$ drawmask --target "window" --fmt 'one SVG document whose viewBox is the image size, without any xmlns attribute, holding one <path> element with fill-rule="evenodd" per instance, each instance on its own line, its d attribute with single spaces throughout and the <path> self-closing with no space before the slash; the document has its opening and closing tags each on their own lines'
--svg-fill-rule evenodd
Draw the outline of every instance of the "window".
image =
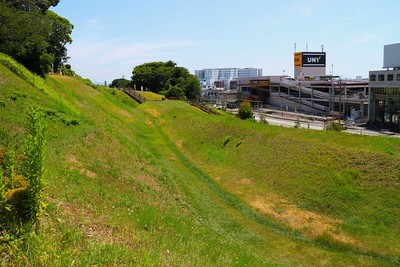
<svg viewBox="0 0 400 267">
<path fill-rule="evenodd" d="M 388 74 L 387 80 L 389 81 L 393 81 L 393 74 Z"/>
<path fill-rule="evenodd" d="M 382 74 L 378 75 L 378 81 L 384 81 L 384 76 L 385 75 Z"/>
<path fill-rule="evenodd" d="M 396 79 L 398 81 L 400 81 L 400 74 L 397 74 Z"/>
<path fill-rule="evenodd" d="M 370 77 L 370 81 L 376 81 L 376 75 L 371 75 Z"/>
</svg>

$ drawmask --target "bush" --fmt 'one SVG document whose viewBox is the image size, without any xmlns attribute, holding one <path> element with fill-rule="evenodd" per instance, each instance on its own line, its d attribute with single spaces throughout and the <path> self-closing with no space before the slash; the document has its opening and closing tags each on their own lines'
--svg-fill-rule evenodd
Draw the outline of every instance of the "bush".
<svg viewBox="0 0 400 267">
<path fill-rule="evenodd" d="M 239 108 L 239 112 L 238 114 L 240 118 L 244 120 L 247 119 L 252 118 L 253 114 L 253 110 L 249 101 L 244 101 L 240 104 Z"/>
<path fill-rule="evenodd" d="M 342 124 L 338 123 L 340 122 L 331 121 L 327 121 L 324 126 L 325 130 L 341 132 L 341 131 L 345 130 L 345 129 Z"/>
<path fill-rule="evenodd" d="M 160 92 L 160 93 L 164 95 L 168 98 L 173 98 L 181 100 L 185 100 L 186 99 L 185 94 L 182 88 L 177 85 L 173 86 L 169 85 L 168 89 L 164 91 Z"/>
</svg>

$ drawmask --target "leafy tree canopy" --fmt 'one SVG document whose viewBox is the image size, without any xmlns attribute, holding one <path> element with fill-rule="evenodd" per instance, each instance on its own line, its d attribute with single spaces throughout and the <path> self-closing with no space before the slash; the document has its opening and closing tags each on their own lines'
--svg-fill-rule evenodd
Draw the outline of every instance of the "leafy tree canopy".
<svg viewBox="0 0 400 267">
<path fill-rule="evenodd" d="M 252 118 L 253 114 L 253 110 L 249 101 L 244 101 L 240 104 L 238 114 L 241 119 L 245 119 Z"/>
<path fill-rule="evenodd" d="M 71 35 L 73 27 L 67 20 L 48 10 L 49 7 L 57 4 L 60 0 L 0 0 L 0 51 L 11 56 L 21 63 L 30 70 L 42 76 L 49 72 L 52 66 L 57 70 L 67 59 L 67 50 L 65 45 L 72 42 Z"/>
<path fill-rule="evenodd" d="M 185 98 L 194 99 L 200 96 L 201 90 L 199 82 L 195 76 L 189 73 L 187 69 L 183 67 L 178 67 L 176 63 L 172 61 L 168 61 L 166 62 L 152 62 L 143 64 L 135 67 L 132 73 L 132 83 L 136 85 L 139 89 L 141 87 L 146 88 L 151 91 L 157 93 L 163 92 L 164 94 L 170 90 L 173 90 L 175 95 L 178 91 L 183 91 Z"/>
<path fill-rule="evenodd" d="M 122 78 L 118 78 L 120 79 L 114 79 L 110 85 L 109 86 L 109 87 L 114 88 L 125 88 L 129 86 L 130 85 L 130 81 L 126 79 Z"/>
<path fill-rule="evenodd" d="M 11 7 L 25 11 L 31 12 L 34 11 L 39 11 L 44 12 L 50 8 L 52 6 L 56 6 L 59 2 L 61 0 L 3 0 L 1 1 Z"/>
<path fill-rule="evenodd" d="M 53 67 L 56 72 L 68 59 L 67 54 L 67 49 L 66 47 L 67 43 L 72 43 L 72 39 L 71 36 L 73 28 L 73 25 L 66 19 L 49 10 L 46 12 L 46 16 L 50 24 L 51 30 L 50 28 L 50 33 L 48 37 L 48 41 L 49 45 L 47 51 L 50 54 L 54 56 Z"/>
</svg>

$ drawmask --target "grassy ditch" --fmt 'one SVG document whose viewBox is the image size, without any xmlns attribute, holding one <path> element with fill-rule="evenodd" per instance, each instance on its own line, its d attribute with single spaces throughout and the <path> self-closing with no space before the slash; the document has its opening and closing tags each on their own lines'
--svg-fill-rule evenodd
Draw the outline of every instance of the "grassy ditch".
<svg viewBox="0 0 400 267">
<path fill-rule="evenodd" d="M 184 107 L 166 110 L 164 105 L 159 107 L 153 102 L 153 109 L 161 111 L 160 123 L 173 142 L 178 143 L 180 151 L 222 188 L 233 194 L 254 210 L 306 238 L 314 240 L 320 244 L 343 250 L 385 258 L 390 261 L 398 262 L 400 253 L 400 244 L 397 239 L 399 218 L 397 214 L 399 209 L 399 139 L 357 136 L 345 134 L 297 129 L 287 129 L 248 122 L 242 122 L 234 118 L 220 118 L 191 110 Z"/>
<path fill-rule="evenodd" d="M 285 133 L 282 129 L 271 127 L 266 130 L 250 122 L 241 122 L 229 116 L 216 116 L 206 115 L 185 103 L 176 101 L 147 102 L 140 105 L 121 92 L 88 85 L 79 78 L 51 76 L 44 80 L 48 92 L 41 90 L 0 64 L 0 106 L 0 124 L 9 134 L 22 137 L 26 134 L 22 110 L 31 103 L 37 103 L 45 114 L 46 134 L 46 152 L 44 166 L 44 201 L 47 206 L 38 231 L 10 241 L 2 231 L 0 241 L 0 265 L 29 266 L 171 266 L 313 266 L 317 265 L 344 266 L 389 266 L 396 262 L 385 257 L 354 254 L 352 250 L 338 249 L 303 234 L 301 229 L 292 229 L 283 222 L 251 205 L 251 194 L 256 198 L 268 191 L 293 203 L 301 199 L 305 209 L 318 212 L 317 208 L 307 208 L 307 198 L 302 195 L 290 198 L 284 194 L 287 181 L 271 183 L 263 180 L 266 175 L 271 176 L 277 171 L 256 170 L 245 156 L 235 157 L 241 152 L 253 157 L 262 152 L 252 152 L 249 139 L 254 134 L 262 139 L 264 135 L 286 138 L 286 145 L 298 132 Z M 349 187 L 364 177 L 363 172 L 350 169 L 345 173 L 338 172 L 335 183 L 346 183 Z M 389 150 L 395 158 L 398 152 L 390 140 L 383 151 Z M 360 149 L 375 151 L 382 146 L 370 143 L 370 147 Z M 282 204 L 274 209 L 283 213 L 289 208 Z M 18 91 L 21 96 L 13 99 L 9 96 Z M 338 138 L 338 142 L 346 146 L 346 138 Z M 339 213 L 345 211 L 340 205 L 335 208 Z M 314 191 L 307 189 L 305 196 L 311 195 Z M 283 162 L 276 153 L 276 163 Z M 311 144 L 313 136 L 305 135 Z M 209 135 L 213 130 L 218 135 Z M 289 188 L 287 194 L 295 191 Z M 346 194 L 353 195 L 350 189 Z"/>
</svg>

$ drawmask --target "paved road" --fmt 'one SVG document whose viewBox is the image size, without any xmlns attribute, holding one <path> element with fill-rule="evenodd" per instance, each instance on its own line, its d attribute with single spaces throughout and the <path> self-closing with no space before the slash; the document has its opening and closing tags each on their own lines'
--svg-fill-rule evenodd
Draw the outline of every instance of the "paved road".
<svg viewBox="0 0 400 267">
<path fill-rule="evenodd" d="M 317 116 L 313 117 L 306 118 L 304 115 L 300 115 L 296 113 L 284 112 L 279 112 L 271 114 L 268 114 L 268 111 L 261 109 L 254 112 L 254 116 L 256 121 L 260 121 L 260 116 L 264 117 L 268 122 L 271 125 L 281 126 L 290 128 L 295 127 L 297 118 L 299 118 L 300 128 L 304 128 L 316 130 L 324 130 L 324 123 L 322 120 L 323 118 Z M 400 137 L 400 134 L 389 132 L 384 132 L 369 130 L 364 127 L 354 126 L 355 127 L 350 127 L 346 130 L 342 131 L 354 134 L 358 134 L 374 136 L 383 136 Z M 316 119 L 319 118 L 319 120 Z"/>
</svg>

